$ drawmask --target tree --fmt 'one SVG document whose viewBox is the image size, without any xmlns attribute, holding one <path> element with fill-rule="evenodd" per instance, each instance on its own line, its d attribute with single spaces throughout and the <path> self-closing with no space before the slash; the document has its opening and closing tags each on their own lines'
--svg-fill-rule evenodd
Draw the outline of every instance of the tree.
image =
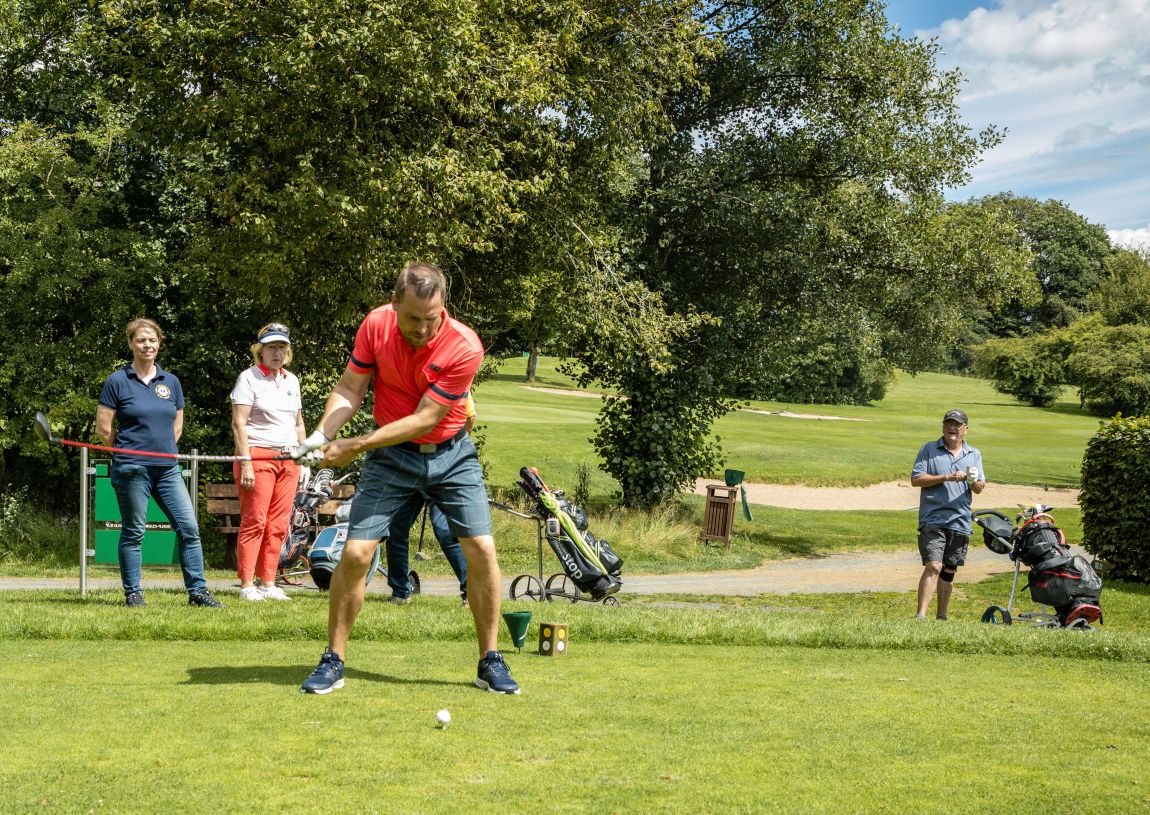
<svg viewBox="0 0 1150 815">
<path fill-rule="evenodd" d="M 1094 413 L 1104 416 L 1119 414 L 1130 416 L 1150 416 L 1150 326 L 1138 324 L 1113 326 L 1100 326 L 1081 335 L 1067 361 L 1067 366 L 1080 391 L 1084 404 Z"/>
<path fill-rule="evenodd" d="M 86 435 L 99 382 L 119 359 L 125 319 L 143 312 L 160 320 L 169 335 L 164 359 L 183 377 L 189 397 L 185 443 L 216 448 L 228 444 L 225 397 L 257 324 L 283 318 L 300 338 L 295 363 L 315 399 L 346 357 L 348 339 L 364 311 L 384 299 L 396 271 L 415 257 L 441 262 L 458 281 L 485 277 L 484 259 L 504 245 L 547 247 L 536 235 L 518 233 L 542 203 L 560 211 L 573 167 L 599 168 L 656 126 L 658 95 L 689 77 L 699 40 L 687 6 L 670 1 L 624 7 L 587 0 L 558 0 L 552 3 L 397 3 L 390 0 L 293 0 L 273 5 L 252 2 L 74 4 L 34 0 L 1 8 L 0 159 L 9 175 L 0 206 L 0 266 L 8 294 L 50 269 L 42 288 L 63 290 L 60 298 L 41 298 L 47 317 L 29 337 L 63 355 L 91 353 L 92 366 L 72 366 L 74 377 L 52 393 L 54 423 L 67 435 Z M 557 269 L 498 262 L 489 284 L 458 287 L 463 318 L 487 314 L 518 290 L 551 291 Z M 50 389 L 31 364 L 49 356 L 11 357 L 2 443 L 14 448 L 17 425 Z M 598 270 L 586 248 L 577 265 L 591 275 Z M 52 151 L 51 159 L 31 162 L 25 152 Z M 82 298 L 107 291 L 106 302 L 78 304 Z M 589 281 L 570 288 L 583 293 L 599 284 Z"/>
<path fill-rule="evenodd" d="M 1012 396 L 1035 407 L 1045 407 L 1053 404 L 1061 391 L 1066 378 L 1064 361 L 1048 340 L 1048 334 L 1037 337 L 992 339 L 975 348 L 975 370 L 979 376 L 990 380 L 997 391 Z"/>
<path fill-rule="evenodd" d="M 959 74 L 936 69 L 934 44 L 903 40 L 889 31 L 879 2 L 747 2 L 699 5 L 696 12 L 712 49 L 699 65 L 698 82 L 663 97 L 672 128 L 649 143 L 633 193 L 617 202 L 616 218 L 634 238 L 622 247 L 625 266 L 675 314 L 700 313 L 689 329 L 675 335 L 669 358 L 658 362 L 639 356 L 619 361 L 615 347 L 590 345 L 586 357 L 589 374 L 628 395 L 602 412 L 596 440 L 611 473 L 621 481 L 625 502 L 649 506 L 717 466 L 721 453 L 707 440 L 711 423 L 731 406 L 729 395 L 793 370 L 788 352 L 812 325 L 821 329 L 810 341 L 847 335 L 880 345 L 884 362 L 916 370 L 937 359 L 961 329 L 958 305 L 972 295 L 997 304 L 1024 290 L 1025 252 L 1018 247 L 1014 225 L 970 207 L 947 208 L 939 190 L 962 181 L 979 152 L 999 140 L 996 130 L 972 136 L 957 118 Z"/>
<path fill-rule="evenodd" d="M 1108 325 L 1150 325 L 1150 246 L 1136 249 L 1117 249 L 1103 261 L 1104 274 L 1096 289 L 1088 300 L 1090 307 L 1098 313 Z"/>
<path fill-rule="evenodd" d="M 1052 199 L 1043 202 L 1007 192 L 970 202 L 976 206 L 986 206 L 1007 211 L 1016 222 L 1033 255 L 1032 273 L 1041 291 L 1041 297 L 1032 304 L 1018 298 L 1009 302 L 1002 308 L 992 310 L 991 331 L 996 336 L 1014 336 L 1040 333 L 1048 329 L 1067 326 L 1088 310 L 1088 299 L 1101 280 L 1104 261 L 1113 251 L 1109 238 L 1103 227 L 1090 223 L 1061 202 Z"/>
</svg>

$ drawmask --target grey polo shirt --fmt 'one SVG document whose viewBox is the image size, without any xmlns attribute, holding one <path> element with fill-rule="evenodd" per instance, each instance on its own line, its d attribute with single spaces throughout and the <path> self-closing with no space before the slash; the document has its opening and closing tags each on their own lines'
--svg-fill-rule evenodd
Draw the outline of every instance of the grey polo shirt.
<svg viewBox="0 0 1150 815">
<path fill-rule="evenodd" d="M 972 494 L 970 486 L 964 481 L 947 481 L 935 486 L 921 489 L 918 522 L 919 529 L 928 524 L 968 535 L 972 534 L 971 511 Z M 977 469 L 981 480 L 987 480 L 980 451 L 964 442 L 961 450 L 955 455 L 946 448 L 944 438 L 940 438 L 923 445 L 918 453 L 912 471 L 912 475 L 944 475 L 974 465 Z"/>
</svg>

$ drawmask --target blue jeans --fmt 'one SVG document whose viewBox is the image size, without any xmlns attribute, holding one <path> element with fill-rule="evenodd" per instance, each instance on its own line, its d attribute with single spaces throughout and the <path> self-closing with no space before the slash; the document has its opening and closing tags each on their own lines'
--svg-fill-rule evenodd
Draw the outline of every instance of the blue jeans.
<svg viewBox="0 0 1150 815">
<path fill-rule="evenodd" d="M 453 537 L 445 515 L 431 499 L 423 493 L 415 494 L 392 515 L 386 544 L 388 583 L 394 596 L 409 597 L 413 589 L 408 579 L 409 567 L 410 530 L 421 508 L 426 504 L 429 518 L 436 538 L 460 584 L 460 594 L 466 598 L 467 568 L 466 560 L 458 540 Z"/>
<path fill-rule="evenodd" d="M 179 558 L 185 586 L 189 594 L 205 591 L 204 565 L 200 535 L 195 512 L 178 464 L 155 466 L 116 463 L 113 459 L 110 479 L 117 496 L 122 522 L 118 553 L 123 589 L 126 595 L 140 591 L 142 554 L 141 549 L 146 526 L 146 516 L 149 497 L 153 497 L 170 521 L 177 537 Z"/>
</svg>

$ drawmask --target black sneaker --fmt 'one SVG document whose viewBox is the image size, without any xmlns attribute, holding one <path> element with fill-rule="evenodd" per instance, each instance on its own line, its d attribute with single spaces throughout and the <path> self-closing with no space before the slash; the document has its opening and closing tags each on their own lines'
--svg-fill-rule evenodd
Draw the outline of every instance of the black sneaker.
<svg viewBox="0 0 1150 815">
<path fill-rule="evenodd" d="M 196 593 L 189 594 L 188 605 L 192 606 L 216 608 L 223 608 L 224 606 L 221 602 L 216 599 L 208 591 L 204 590 Z"/>
<path fill-rule="evenodd" d="M 520 690 L 518 685 L 511 677 L 509 669 L 500 652 L 496 651 L 488 651 L 485 657 L 479 661 L 477 677 L 474 684 L 479 688 L 495 693 L 510 694 L 519 694 Z"/>
<path fill-rule="evenodd" d="M 141 592 L 132 592 L 134 593 L 126 594 L 125 601 L 127 607 L 144 607 L 146 603 L 144 596 Z"/>
<path fill-rule="evenodd" d="M 300 689 L 302 693 L 315 694 L 327 694 L 344 686 L 344 662 L 336 654 L 326 649 L 317 666 L 310 676 L 303 682 Z"/>
</svg>

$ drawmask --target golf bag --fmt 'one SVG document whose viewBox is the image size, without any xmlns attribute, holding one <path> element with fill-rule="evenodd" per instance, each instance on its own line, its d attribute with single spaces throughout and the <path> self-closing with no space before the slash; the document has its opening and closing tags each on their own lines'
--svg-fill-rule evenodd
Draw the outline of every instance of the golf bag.
<svg viewBox="0 0 1150 815">
<path fill-rule="evenodd" d="M 1016 531 L 1015 554 L 1024 564 L 1032 569 L 1056 565 L 1070 559 L 1070 554 L 1065 542 L 1065 535 L 1055 526 L 1051 517 L 1044 513 L 1037 513 Z"/>
<path fill-rule="evenodd" d="M 317 523 L 319 508 L 330 499 L 333 493 L 332 480 L 334 474 L 332 470 L 325 468 L 317 471 L 310 481 L 295 494 L 288 531 L 281 549 L 278 568 L 281 573 L 286 572 L 302 562 L 308 552 L 311 531 Z"/>
<path fill-rule="evenodd" d="M 308 555 L 309 573 L 316 586 L 322 590 L 329 589 L 332 575 L 340 560 L 345 544 L 349 524 L 344 520 L 336 524 L 325 528 L 318 533 Z M 364 583 L 369 584 L 375 575 L 380 559 L 380 550 L 377 545 Z M 342 516 L 346 519 L 348 513 L 343 508 L 348 507 L 354 498 L 348 500 L 340 508 Z"/>
<path fill-rule="evenodd" d="M 518 483 L 525 493 L 536 502 L 536 509 L 544 521 L 547 541 L 563 566 L 564 572 L 581 592 L 585 592 L 597 601 L 617 592 L 622 585 L 621 572 L 623 562 L 605 540 L 598 540 L 589 530 L 585 511 L 564 498 L 562 490 L 552 491 L 542 480 L 534 468 L 524 467 L 520 470 L 521 479 Z"/>
<path fill-rule="evenodd" d="M 1029 567 L 1028 588 L 1034 602 L 1054 607 L 1060 624 L 1066 626 L 1083 619 L 1088 625 L 1101 619 L 1100 596 L 1103 582 L 1086 559 L 1080 556 L 1071 556 L 1062 532 L 1045 512 L 1038 510 L 1015 533 L 1014 557 Z"/>
<path fill-rule="evenodd" d="M 1074 556 L 1059 564 L 1031 569 L 1028 576 L 1028 586 L 1032 599 L 1036 602 L 1054 607 L 1060 623 L 1065 626 L 1081 618 L 1087 623 L 1097 622 L 1101 617 L 1100 596 L 1103 582 L 1086 559 L 1080 556 Z"/>
</svg>

